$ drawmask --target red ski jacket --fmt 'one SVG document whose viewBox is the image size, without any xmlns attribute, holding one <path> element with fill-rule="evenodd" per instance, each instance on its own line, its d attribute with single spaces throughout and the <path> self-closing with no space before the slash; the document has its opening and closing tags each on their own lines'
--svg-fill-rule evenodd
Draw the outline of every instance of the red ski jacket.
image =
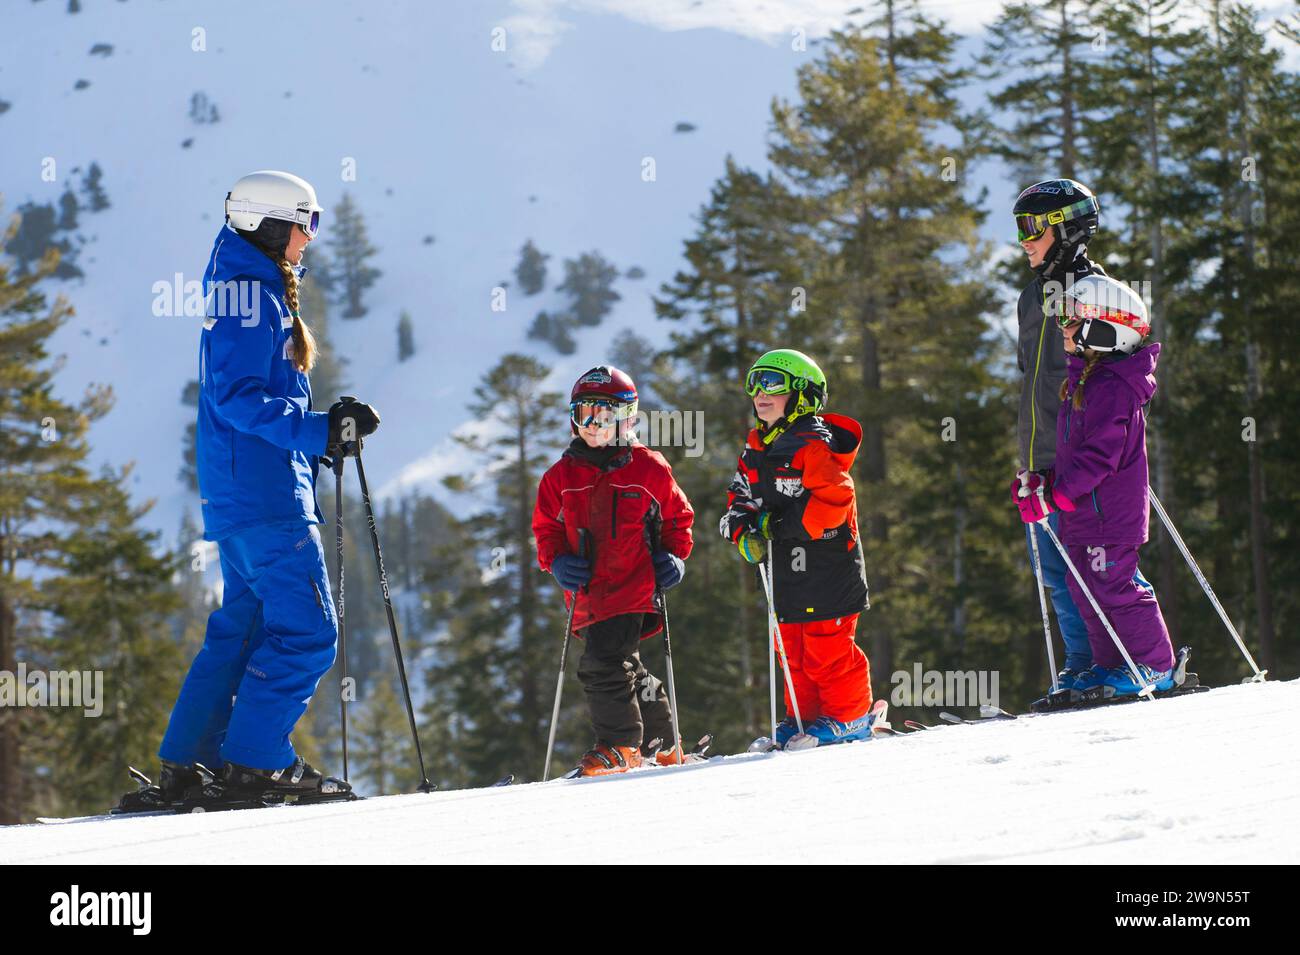
<svg viewBox="0 0 1300 955">
<path fill-rule="evenodd" d="M 671 467 L 660 453 L 638 444 L 616 449 L 601 466 L 579 438 L 541 478 L 532 522 L 540 567 L 548 573 L 559 553 L 579 553 L 579 528 L 589 530 L 592 581 L 578 593 L 573 622 L 574 631 L 611 617 L 638 612 L 646 614 L 642 639 L 662 630 L 662 619 L 654 603 L 655 577 L 651 554 L 652 540 L 659 539 L 658 547 L 686 560 L 692 549 L 693 508 L 673 477 Z M 572 595 L 565 591 L 566 606 Z"/>
</svg>

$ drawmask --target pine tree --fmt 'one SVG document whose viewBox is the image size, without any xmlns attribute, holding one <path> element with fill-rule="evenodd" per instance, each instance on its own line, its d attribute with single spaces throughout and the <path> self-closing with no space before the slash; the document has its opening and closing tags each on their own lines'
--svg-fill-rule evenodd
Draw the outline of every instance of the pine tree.
<svg viewBox="0 0 1300 955">
<path fill-rule="evenodd" d="M 75 194 L 69 186 L 61 196 L 59 205 L 60 211 L 57 228 L 62 231 L 75 231 L 77 227 L 77 217 L 79 209 L 79 204 Z"/>
<path fill-rule="evenodd" d="M 538 569 L 531 525 L 536 489 L 545 468 L 551 463 L 567 417 L 560 393 L 544 389 L 549 369 L 529 356 L 508 353 L 484 375 L 467 410 L 473 419 L 486 425 L 489 432 L 457 438 L 478 465 L 471 473 L 483 475 L 478 481 L 448 480 L 452 491 L 474 491 L 475 499 L 486 501 L 486 508 L 458 523 L 462 536 L 461 581 L 455 596 L 455 614 L 442 614 L 447 633 L 428 681 L 438 700 L 428 714 L 443 736 L 453 739 L 460 757 L 452 783 L 482 782 L 500 776 L 504 766 L 539 773 L 545 750 L 556 654 L 563 624 L 559 591 Z M 572 742 L 580 737 L 576 719 L 568 718 L 561 726 L 561 738 Z"/>
<path fill-rule="evenodd" d="M 354 747 L 356 772 L 367 779 L 374 792 L 379 794 L 408 791 L 412 788 L 411 779 L 419 773 L 411 768 L 416 762 L 406 712 L 389 679 L 378 679 L 355 712 L 355 742 Z"/>
<path fill-rule="evenodd" d="M 37 633 L 32 618 L 42 604 L 40 581 L 58 570 L 66 557 L 67 537 L 81 522 L 83 501 L 100 490 L 83 463 L 90 451 L 85 439 L 91 422 L 105 414 L 111 405 L 111 391 L 91 387 L 77 404 L 57 398 L 54 383 L 58 364 L 50 360 L 46 344 L 73 313 L 61 298 L 49 306 L 37 283 L 53 274 L 56 258 L 48 254 L 36 270 L 16 276 L 2 246 L 14 237 L 12 228 L 0 244 L 0 671 L 15 672 L 18 657 L 30 658 Z M 20 729 L 25 709 L 0 708 L 0 824 L 16 823 L 29 803 L 32 777 L 25 769 L 22 741 L 34 739 Z"/>
<path fill-rule="evenodd" d="M 63 541 L 57 576 L 42 587 L 47 604 L 58 621 L 44 650 L 58 670 L 103 675 L 102 715 L 87 719 L 81 709 L 61 709 L 52 718 L 54 766 L 78 768 L 58 787 L 62 811 L 72 814 L 100 811 L 129 786 L 125 767 L 152 764 L 184 671 L 179 647 L 168 632 L 167 619 L 179 609 L 180 601 L 170 582 L 178 560 L 169 553 L 157 554 L 158 533 L 141 531 L 136 525 L 149 507 L 132 508 L 125 489 L 130 469 L 119 473 L 105 472 L 81 498 L 76 529 Z"/>
<path fill-rule="evenodd" d="M 97 162 L 92 162 L 82 182 L 82 189 L 85 193 L 88 207 L 92 212 L 98 212 L 109 207 L 110 203 L 102 185 L 103 171 Z"/>
<path fill-rule="evenodd" d="M 363 299 L 364 294 L 383 273 L 367 263 L 378 251 L 369 241 L 363 215 L 349 194 L 345 194 L 333 213 L 333 225 L 326 240 L 330 255 L 330 275 L 334 303 L 343 306 L 343 317 L 349 319 L 362 318 L 367 312 Z"/>
<path fill-rule="evenodd" d="M 618 276 L 618 269 L 610 263 L 597 251 L 581 254 L 576 260 L 565 260 L 564 265 L 565 278 L 556 290 L 568 295 L 571 302 L 568 311 L 575 325 L 591 327 L 599 324 L 621 297 L 612 287 Z"/>
<path fill-rule="evenodd" d="M 753 419 L 739 385 L 752 361 L 791 331 L 792 304 L 798 291 L 799 240 L 791 228 L 792 199 L 780 183 L 746 169 L 727 157 L 723 176 L 714 184 L 708 204 L 697 213 L 698 229 L 684 245 L 685 266 L 654 300 L 658 316 L 686 327 L 674 332 L 666 358 L 675 367 L 661 377 L 668 381 L 666 397 L 686 412 L 706 408 L 704 446 L 714 451 L 694 460 L 673 449 L 664 449 L 686 494 L 705 514 L 721 510 L 726 477 L 734 470 L 737 452 Z M 683 587 L 674 592 L 674 617 L 683 633 L 712 632 L 707 654 L 696 655 L 689 637 L 681 640 L 681 704 L 687 725 L 699 701 L 710 703 L 697 717 L 713 729 L 720 745 L 742 745 L 761 731 L 759 669 L 754 661 L 765 655 L 765 607 L 758 596 L 753 570 L 737 560 L 733 548 L 722 547 L 702 514 L 689 567 L 691 582 L 707 581 L 706 587 Z M 717 599 L 721 587 L 734 588 L 735 618 L 729 621 L 730 602 Z M 642 388 L 651 387 L 658 377 L 636 379 Z"/>
<path fill-rule="evenodd" d="M 23 275 L 36 268 L 48 251 L 53 250 L 58 256 L 51 273 L 55 278 L 66 279 L 82 276 L 82 271 L 76 264 L 76 249 L 67 238 L 54 238 L 59 229 L 54 208 L 51 204 L 36 204 L 29 202 L 18 208 L 19 222 L 16 230 L 7 243 L 7 253 L 13 256 L 17 264 L 16 274 Z"/>
<path fill-rule="evenodd" d="M 1195 554 L 1211 565 L 1210 578 L 1264 668 L 1281 663 L 1278 620 L 1295 614 L 1294 600 L 1271 585 L 1296 567 L 1288 544 L 1296 520 L 1294 460 L 1280 427 L 1297 400 L 1287 369 L 1291 338 L 1274 318 L 1298 300 L 1296 243 L 1289 220 L 1296 192 L 1284 170 L 1297 158 L 1296 75 L 1282 71 L 1279 52 L 1270 49 L 1255 11 L 1239 4 L 1210 4 L 1210 29 L 1198 31 L 1183 53 L 1180 79 L 1190 116 L 1177 131 L 1177 141 L 1191 154 L 1188 177 L 1195 187 L 1186 220 L 1185 283 L 1169 295 L 1169 326 L 1188 385 L 1173 416 L 1164 418 L 1175 443 L 1174 473 L 1197 478 L 1180 482 L 1178 504 L 1169 509 Z M 1248 672 L 1212 617 L 1194 613 L 1187 621 L 1210 671 L 1232 678 Z M 1184 585 L 1193 602 L 1202 600 L 1195 587 Z"/>
<path fill-rule="evenodd" d="M 925 585 L 905 560 L 909 540 L 892 528 L 908 516 L 898 505 L 912 445 L 909 440 L 913 411 L 927 390 L 942 381 L 954 356 L 951 341 L 979 339 L 979 328 L 957 318 L 979 311 L 969 303 L 983 294 L 966 276 L 978 263 L 974 231 L 981 217 L 957 180 L 944 179 L 945 160 L 962 156 L 960 145 L 939 140 L 940 127 L 959 128 L 964 124 L 950 97 L 933 95 L 934 81 L 949 74 L 955 39 L 907 4 L 884 4 L 889 21 L 861 32 L 835 34 L 820 60 L 799 70 L 800 102 L 774 104 L 771 159 L 802 205 L 801 226 L 817 234 L 825 252 L 807 267 L 809 294 L 823 331 L 810 328 L 812 340 L 826 342 L 820 350 L 849 361 L 848 350 L 855 347 L 856 385 L 838 385 L 840 406 L 862 421 L 864 434 L 856 465 L 860 515 L 872 586 L 879 596 L 864 627 L 871 635 L 870 655 L 878 682 L 891 671 L 897 633 L 913 621 L 895 602 L 895 592 Z M 911 60 L 913 50 L 925 50 L 929 65 Z"/>
<path fill-rule="evenodd" d="M 1006 114 L 1010 122 L 993 137 L 992 146 L 1015 169 L 1019 181 L 1026 184 L 1042 179 L 1062 177 L 1086 180 L 1090 177 L 1080 147 L 1095 126 L 1091 121 L 1091 69 L 1100 56 L 1093 46 L 1099 39 L 1095 23 L 1099 3 L 1095 0 L 1025 0 L 1006 4 L 989 29 L 989 41 L 980 61 L 990 79 L 1010 79 L 989 97 L 992 107 Z"/>
<path fill-rule="evenodd" d="M 551 257 L 540 252 L 529 238 L 520 250 L 520 259 L 515 268 L 514 273 L 521 289 L 525 295 L 531 296 L 543 290 L 547 275 L 546 261 Z"/>
<path fill-rule="evenodd" d="M 415 354 L 415 348 L 412 323 L 409 313 L 403 311 L 400 315 L 397 331 L 398 343 L 398 362 L 404 362 Z"/>
<path fill-rule="evenodd" d="M 1180 255 L 1178 222 L 1183 218 L 1193 191 L 1187 186 L 1185 153 L 1178 130 L 1184 125 L 1179 60 L 1193 38 L 1190 32 L 1180 27 L 1175 0 L 1123 0 L 1109 5 L 1098 23 L 1105 42 L 1106 59 L 1092 68 L 1092 99 L 1099 115 L 1087 147 L 1099 176 L 1096 187 L 1111 210 L 1106 239 L 1108 270 L 1119 280 L 1148 290 L 1153 340 L 1168 341 L 1167 306 L 1168 292 L 1187 280 L 1185 255 Z M 1160 389 L 1150 409 L 1152 427 L 1147 441 L 1151 451 L 1152 481 L 1166 505 L 1177 508 L 1178 495 L 1171 453 L 1164 438 L 1168 409 L 1178 393 L 1179 346 L 1160 354 Z M 1176 635 L 1180 627 L 1180 592 L 1174 577 L 1180 558 L 1170 537 L 1159 530 L 1161 560 L 1156 578 L 1165 620 Z"/>
<path fill-rule="evenodd" d="M 555 314 L 544 311 L 540 311 L 528 331 L 529 338 L 546 342 L 563 355 L 574 354 L 577 346 L 569 330 L 574 322 L 564 313 Z"/>
</svg>

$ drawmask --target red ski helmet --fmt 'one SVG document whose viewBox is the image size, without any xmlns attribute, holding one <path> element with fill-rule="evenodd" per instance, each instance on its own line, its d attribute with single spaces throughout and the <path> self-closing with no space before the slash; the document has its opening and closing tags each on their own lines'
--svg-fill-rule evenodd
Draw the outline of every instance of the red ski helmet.
<svg viewBox="0 0 1300 955">
<path fill-rule="evenodd" d="M 570 402 L 571 424 L 575 435 L 580 425 L 587 423 L 578 421 L 579 405 L 606 407 L 612 414 L 613 420 L 617 422 L 630 421 L 636 417 L 638 410 L 638 395 L 635 384 L 629 375 L 613 366 L 601 365 L 589 370 L 579 377 L 571 389 Z"/>
</svg>

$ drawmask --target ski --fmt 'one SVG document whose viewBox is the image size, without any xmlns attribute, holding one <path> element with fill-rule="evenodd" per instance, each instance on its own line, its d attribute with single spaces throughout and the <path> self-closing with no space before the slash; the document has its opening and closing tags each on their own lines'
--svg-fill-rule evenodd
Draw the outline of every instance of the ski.
<svg viewBox="0 0 1300 955">
<path fill-rule="evenodd" d="M 1101 706 L 1138 701 L 1143 698 L 1136 694 L 1116 695 L 1110 687 L 1098 687 L 1083 691 L 1067 689 L 1054 692 L 1031 703 L 1030 707 L 1035 713 L 1043 714 L 1095 708 Z M 1179 649 L 1173 675 L 1174 685 L 1171 689 L 1153 691 L 1150 695 L 1156 699 L 1178 696 L 1206 691 L 1210 688 L 1200 684 L 1198 674 L 1187 670 L 1191 648 L 1186 646 Z M 1107 690 L 1111 690 L 1110 695 L 1105 694 Z"/>
<path fill-rule="evenodd" d="M 962 724 L 969 725 L 980 725 L 997 722 L 1013 720 L 1019 718 L 1014 714 L 999 707 L 984 704 L 980 704 L 980 717 L 976 719 L 966 719 L 946 711 L 941 711 L 939 715 L 940 719 L 948 724 L 958 725 Z"/>
</svg>

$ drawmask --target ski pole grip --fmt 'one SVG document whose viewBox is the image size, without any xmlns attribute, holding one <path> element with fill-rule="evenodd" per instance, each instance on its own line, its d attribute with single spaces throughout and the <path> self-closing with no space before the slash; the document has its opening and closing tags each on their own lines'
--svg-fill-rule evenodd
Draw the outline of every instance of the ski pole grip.
<svg viewBox="0 0 1300 955">
<path fill-rule="evenodd" d="M 345 457 L 349 455 L 358 456 L 361 448 L 361 439 L 358 437 L 354 442 L 344 442 L 342 446 L 344 452 L 341 456 Z M 357 402 L 357 397 L 350 395 L 341 395 L 338 401 L 345 402 Z"/>
</svg>

